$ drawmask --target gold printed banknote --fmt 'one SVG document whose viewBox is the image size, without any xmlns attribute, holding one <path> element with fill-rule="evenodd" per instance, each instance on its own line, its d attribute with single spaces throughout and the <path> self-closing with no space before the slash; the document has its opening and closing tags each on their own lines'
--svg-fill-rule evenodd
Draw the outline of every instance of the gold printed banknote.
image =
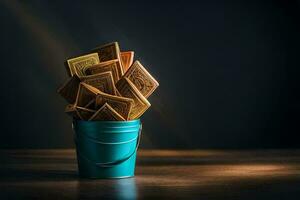
<svg viewBox="0 0 300 200">
<path fill-rule="evenodd" d="M 107 71 L 109 72 L 105 72 L 87 76 L 82 77 L 82 82 L 83 82 L 92 86 L 105 93 L 109 94 L 116 95 L 116 90 L 114 82 L 111 71 Z"/>
<path fill-rule="evenodd" d="M 115 83 L 121 78 L 122 74 L 121 66 L 118 60 L 109 60 L 111 61 L 102 62 L 100 63 L 87 68 L 86 67 L 85 74 L 88 75 L 92 75 L 96 74 L 110 71 L 111 72 Z"/>
<path fill-rule="evenodd" d="M 134 102 L 133 100 L 125 97 L 115 96 L 103 93 L 99 93 L 96 98 L 96 108 L 102 107 L 105 103 L 107 103 L 117 112 L 126 120 L 129 118 L 129 115 Z"/>
<path fill-rule="evenodd" d="M 121 51 L 118 42 L 112 42 L 93 49 L 89 53 L 68 59 L 65 63 L 68 72 L 71 77 L 56 91 L 70 104 L 65 108 L 65 112 L 77 120 L 85 120 L 96 121 L 100 120 L 116 121 L 133 120 L 139 118 L 151 105 L 147 99 L 159 85 L 159 84 L 144 67 L 139 61 L 134 61 L 134 51 Z"/>
<path fill-rule="evenodd" d="M 127 70 L 128 70 L 131 65 L 132 65 L 134 57 L 134 51 L 127 51 L 125 52 L 121 52 L 120 55 L 123 69 L 124 74 Z"/>
<path fill-rule="evenodd" d="M 57 91 L 68 103 L 73 104 L 76 100 L 77 93 L 79 86 L 80 82 L 80 78 L 75 74 L 75 75 L 68 79 Z"/>
<path fill-rule="evenodd" d="M 93 106 L 95 102 L 96 95 L 100 93 L 100 91 L 96 88 L 92 86 L 82 82 L 79 85 L 79 86 L 76 99 L 75 105 L 80 107 L 89 108 L 93 108 Z"/>
<path fill-rule="evenodd" d="M 92 53 L 90 54 L 84 55 L 79 57 L 68 59 L 67 62 L 69 68 L 70 74 L 72 77 L 75 73 L 76 74 L 80 77 L 85 75 L 84 72 L 87 67 L 100 63 L 99 58 L 97 53 Z"/>
<path fill-rule="evenodd" d="M 116 87 L 120 94 L 124 97 L 131 98 L 134 102 L 131 111 L 129 115 L 129 120 L 132 120 L 137 118 L 141 116 L 151 105 L 148 101 L 142 94 L 129 79 L 124 77 L 125 78 L 120 79 L 116 85 Z"/>
<path fill-rule="evenodd" d="M 119 73 L 120 78 L 124 73 L 123 74 L 123 69 L 121 61 L 120 52 L 119 44 L 117 42 L 113 42 L 96 48 L 91 51 L 93 52 L 97 52 L 99 57 L 100 62 L 103 62 L 112 60 L 116 60 L 118 64 L 119 66 L 120 64 Z"/>
<path fill-rule="evenodd" d="M 103 120 L 112 121 L 125 121 L 125 119 L 108 104 L 106 103 L 98 110 L 97 110 L 95 114 L 91 116 L 89 120 L 98 121 L 105 121 Z"/>
<path fill-rule="evenodd" d="M 145 98 L 149 97 L 159 85 L 159 84 L 151 75 L 142 65 L 139 61 L 135 61 L 132 65 L 124 75 L 124 77 L 128 78 L 136 87 L 142 93 Z"/>
<path fill-rule="evenodd" d="M 99 54 L 99 58 L 100 62 L 102 62 L 116 59 L 120 60 L 120 50 L 119 46 L 117 42 L 113 42 L 111 43 L 110 43 L 97 47 L 92 50 L 92 52 L 97 52 Z"/>
</svg>

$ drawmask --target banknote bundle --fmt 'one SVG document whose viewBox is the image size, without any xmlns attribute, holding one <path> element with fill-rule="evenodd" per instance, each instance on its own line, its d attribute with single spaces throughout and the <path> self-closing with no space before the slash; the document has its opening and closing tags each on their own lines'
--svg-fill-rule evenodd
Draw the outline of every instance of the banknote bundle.
<svg viewBox="0 0 300 200">
<path fill-rule="evenodd" d="M 134 51 L 121 51 L 118 42 L 113 42 L 95 48 L 83 55 L 67 59 L 65 66 L 70 77 L 57 91 L 68 103 L 64 111 L 75 119 L 79 120 L 94 121 L 123 121 L 138 119 L 151 105 L 147 99 L 159 85 L 159 84 L 138 60 L 134 60 Z"/>
</svg>

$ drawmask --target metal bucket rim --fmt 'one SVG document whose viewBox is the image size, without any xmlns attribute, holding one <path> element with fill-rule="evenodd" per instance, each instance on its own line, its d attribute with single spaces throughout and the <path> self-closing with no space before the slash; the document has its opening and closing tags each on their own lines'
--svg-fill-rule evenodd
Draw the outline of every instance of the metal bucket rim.
<svg viewBox="0 0 300 200">
<path fill-rule="evenodd" d="M 74 120 L 72 121 L 76 121 L 80 123 L 92 123 L 97 124 L 97 123 L 101 124 L 99 123 L 104 124 L 118 124 L 131 123 L 138 122 L 141 120 L 139 119 L 133 119 L 135 120 L 120 121 L 94 121 L 78 120 Z"/>
</svg>

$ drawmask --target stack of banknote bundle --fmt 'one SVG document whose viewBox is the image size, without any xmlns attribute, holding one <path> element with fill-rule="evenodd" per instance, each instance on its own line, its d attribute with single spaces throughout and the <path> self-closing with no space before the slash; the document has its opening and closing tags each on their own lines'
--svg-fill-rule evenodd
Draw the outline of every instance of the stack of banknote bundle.
<svg viewBox="0 0 300 200">
<path fill-rule="evenodd" d="M 77 57 L 68 59 L 65 64 L 70 78 L 58 89 L 58 93 L 69 103 L 64 111 L 75 119 L 79 120 L 102 121 L 100 120 L 115 121 L 123 121 L 136 119 L 140 117 L 151 105 L 147 99 L 159 85 L 158 83 L 137 59 L 134 62 L 134 51 L 129 51 L 121 52 L 117 42 L 113 42 L 96 48 L 92 50 L 88 53 Z"/>
</svg>

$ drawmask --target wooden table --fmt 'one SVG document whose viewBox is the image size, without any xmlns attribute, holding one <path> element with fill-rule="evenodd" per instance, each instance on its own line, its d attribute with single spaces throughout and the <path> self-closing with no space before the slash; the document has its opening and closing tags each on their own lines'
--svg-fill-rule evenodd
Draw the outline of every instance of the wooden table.
<svg viewBox="0 0 300 200">
<path fill-rule="evenodd" d="M 132 178 L 113 180 L 93 180 L 79 179 L 77 175 L 77 164 L 74 150 L 0 150 L 0 199 L 49 199 L 53 200 L 60 199 L 201 199 L 273 199 L 300 199 L 300 150 L 294 150 L 235 151 L 207 150 L 187 151 L 157 150 L 140 150 L 137 162 L 136 177 Z"/>
</svg>

